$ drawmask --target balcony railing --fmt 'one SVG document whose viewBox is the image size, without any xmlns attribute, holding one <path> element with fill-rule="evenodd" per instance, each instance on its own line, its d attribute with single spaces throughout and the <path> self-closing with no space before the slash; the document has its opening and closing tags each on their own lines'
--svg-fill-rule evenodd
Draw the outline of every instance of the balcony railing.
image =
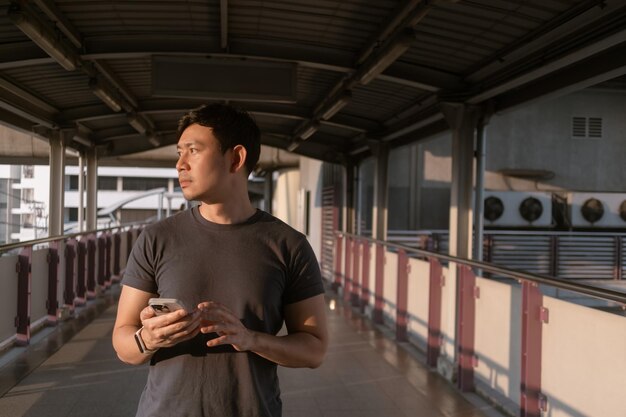
<svg viewBox="0 0 626 417">
<path fill-rule="evenodd" d="M 334 273 L 332 283 L 344 300 L 379 324 L 391 327 L 398 341 L 411 343 L 426 354 L 426 363 L 457 383 L 461 390 L 478 392 L 491 399 L 513 415 L 530 416 L 549 415 L 553 416 L 622 415 L 624 408 L 621 396 L 622 378 L 626 371 L 626 362 L 621 359 L 626 348 L 626 293 L 612 289 L 601 288 L 581 282 L 513 269 L 484 262 L 471 261 L 435 252 L 386 241 L 379 241 L 355 235 L 337 233 L 334 248 Z M 547 294 L 550 290 L 565 291 L 603 301 L 612 312 L 587 307 L 558 299 Z M 487 274 L 508 279 L 490 279 Z"/>
</svg>

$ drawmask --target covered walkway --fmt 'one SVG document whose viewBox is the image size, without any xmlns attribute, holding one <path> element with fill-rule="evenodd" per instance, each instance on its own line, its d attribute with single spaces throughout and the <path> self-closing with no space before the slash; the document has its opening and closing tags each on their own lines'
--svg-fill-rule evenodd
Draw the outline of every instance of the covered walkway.
<svg viewBox="0 0 626 417">
<path fill-rule="evenodd" d="M 473 394 L 463 395 L 435 372 L 425 368 L 418 354 L 407 344 L 398 344 L 359 315 L 343 307 L 329 294 L 328 312 L 331 335 L 331 343 L 325 363 L 317 370 L 280 368 L 284 417 L 362 417 L 375 416 L 398 417 L 412 416 L 435 417 L 465 417 L 496 416 L 500 415 Z M 60 326 L 13 358 L 0 369 L 0 417 L 66 417 L 99 416 L 132 417 L 147 374 L 147 366 L 133 367 L 122 364 L 116 357 L 110 342 L 116 307 L 111 301 L 112 294 L 98 300 L 98 305 Z M 82 327 L 92 316 L 94 320 Z"/>
</svg>

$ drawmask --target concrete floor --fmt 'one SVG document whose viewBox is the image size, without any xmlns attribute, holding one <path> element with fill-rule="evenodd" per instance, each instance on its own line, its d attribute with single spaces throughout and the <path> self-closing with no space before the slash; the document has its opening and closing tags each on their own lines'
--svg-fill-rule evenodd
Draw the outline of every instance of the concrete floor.
<svg viewBox="0 0 626 417">
<path fill-rule="evenodd" d="M 338 305 L 336 309 L 328 311 L 331 341 L 327 357 L 323 365 L 316 370 L 280 368 L 280 375 L 284 417 L 365 417 L 374 416 L 397 417 L 491 417 L 500 415 L 473 395 L 463 395 L 436 373 L 424 367 L 416 354 L 406 345 L 399 345 L 357 314 Z M 133 417 L 147 374 L 147 366 L 134 367 L 123 364 L 117 359 L 111 345 L 111 334 L 116 312 L 116 304 L 99 306 L 100 312 L 90 313 L 93 317 L 82 317 L 72 320 L 69 331 L 65 324 L 22 351 L 0 369 L 0 417 Z M 72 338 L 72 328 L 76 333 Z"/>
</svg>

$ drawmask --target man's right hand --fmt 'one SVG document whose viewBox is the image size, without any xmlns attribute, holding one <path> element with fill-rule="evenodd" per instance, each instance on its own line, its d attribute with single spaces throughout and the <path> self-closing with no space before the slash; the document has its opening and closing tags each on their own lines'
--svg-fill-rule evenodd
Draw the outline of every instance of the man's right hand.
<svg viewBox="0 0 626 417">
<path fill-rule="evenodd" d="M 140 314 L 140 318 L 143 328 L 141 335 L 147 349 L 151 350 L 155 350 L 159 348 L 170 347 L 182 342 L 194 338 L 200 331 L 200 323 L 201 319 L 199 310 L 189 313 L 183 310 L 179 310 L 157 316 L 152 307 L 148 306 L 141 310 Z"/>
</svg>

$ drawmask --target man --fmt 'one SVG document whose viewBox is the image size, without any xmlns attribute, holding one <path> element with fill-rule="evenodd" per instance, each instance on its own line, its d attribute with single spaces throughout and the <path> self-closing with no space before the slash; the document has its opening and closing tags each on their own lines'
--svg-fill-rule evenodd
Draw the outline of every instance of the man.
<svg viewBox="0 0 626 417">
<path fill-rule="evenodd" d="M 151 361 L 148 380 L 140 400 L 137 417 L 281 416 L 281 404 L 276 365 L 291 367 L 318 367 L 326 353 L 327 335 L 323 289 L 319 268 L 313 252 L 305 237 L 274 217 L 253 207 L 248 198 L 247 179 L 258 160 L 260 151 L 260 131 L 248 113 L 224 105 L 212 104 L 190 112 L 179 121 L 178 161 L 176 166 L 185 199 L 201 201 L 201 205 L 174 215 L 145 229 L 134 246 L 125 271 L 113 336 L 113 345 L 120 359 L 130 365 Z M 147 302 L 152 297 L 177 298 L 191 311 L 179 310 L 157 316 Z M 284 320 L 288 334 L 278 336 Z"/>
</svg>

